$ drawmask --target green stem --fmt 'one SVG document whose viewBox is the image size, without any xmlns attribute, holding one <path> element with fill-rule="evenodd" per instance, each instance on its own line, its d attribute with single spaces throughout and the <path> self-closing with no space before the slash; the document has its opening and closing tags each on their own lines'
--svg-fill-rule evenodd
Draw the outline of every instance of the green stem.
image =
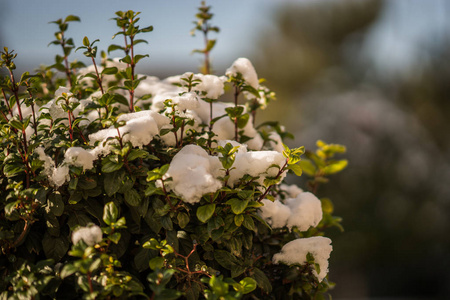
<svg viewBox="0 0 450 300">
<path fill-rule="evenodd" d="M 235 87 L 234 98 L 235 108 L 237 107 L 238 103 L 238 97 L 240 93 L 238 86 L 235 83 Z M 235 141 L 239 142 L 238 137 L 238 120 L 237 115 L 234 120 L 235 130 Z"/>
</svg>

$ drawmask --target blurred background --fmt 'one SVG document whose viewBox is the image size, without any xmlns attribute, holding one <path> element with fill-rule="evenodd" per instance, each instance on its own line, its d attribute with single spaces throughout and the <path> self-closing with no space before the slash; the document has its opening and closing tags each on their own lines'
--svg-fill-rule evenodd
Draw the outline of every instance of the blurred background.
<svg viewBox="0 0 450 300">
<path fill-rule="evenodd" d="M 211 55 L 215 73 L 221 75 L 236 58 L 244 56 L 252 60 L 260 77 L 266 78 L 268 86 L 279 96 L 258 118 L 258 123 L 267 120 L 281 120 L 297 139 L 287 142 L 292 146 L 304 145 L 314 151 L 316 139 L 347 145 L 350 164 L 345 171 L 331 178 L 331 182 L 319 190 L 319 196 L 329 196 L 335 204 L 335 214 L 344 218 L 345 232 L 329 231 L 334 247 L 330 261 L 330 280 L 338 284 L 332 292 L 334 299 L 447 299 L 450 292 L 450 101 L 450 0 L 299 0 L 295 1 L 245 0 L 209 1 L 214 15 L 212 23 L 220 27 L 217 45 Z M 150 1 L 138 0 L 125 4 L 121 1 L 15 0 L 1 0 L 0 5 L 0 44 L 16 50 L 18 71 L 33 70 L 41 64 L 50 65 L 59 50 L 56 46 L 47 46 L 57 28 L 49 22 L 74 13 L 83 21 L 70 23 L 67 35 L 73 37 L 77 47 L 85 34 L 92 40 L 100 37 L 99 49 L 106 49 L 115 30 L 114 11 L 131 9 L 142 12 L 142 26 L 154 25 L 155 31 L 144 36 L 150 44 L 139 48 L 141 53 L 150 53 L 150 58 L 140 66 L 140 72 L 161 77 L 197 70 L 203 57 L 190 54 L 193 49 L 203 47 L 201 37 L 191 37 L 189 33 L 199 1 Z M 71 57 L 83 60 L 81 52 Z"/>
</svg>

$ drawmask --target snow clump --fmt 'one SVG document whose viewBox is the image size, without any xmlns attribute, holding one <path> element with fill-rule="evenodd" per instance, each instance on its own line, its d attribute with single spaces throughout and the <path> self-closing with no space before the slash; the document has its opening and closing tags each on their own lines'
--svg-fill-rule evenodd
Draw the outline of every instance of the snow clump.
<svg viewBox="0 0 450 300">
<path fill-rule="evenodd" d="M 296 264 L 304 265 L 307 261 L 307 254 L 310 253 L 314 256 L 314 261 L 320 266 L 320 271 L 318 274 L 314 267 L 312 272 L 320 282 L 324 279 L 328 272 L 328 260 L 332 251 L 331 240 L 325 237 L 317 236 L 313 237 L 297 239 L 287 243 L 282 247 L 281 252 L 274 255 L 273 258 L 273 262 L 277 264 L 281 262 L 289 265 Z"/>
<path fill-rule="evenodd" d="M 242 74 L 242 78 L 251 86 L 257 90 L 259 86 L 259 82 L 257 74 L 251 62 L 246 58 L 238 58 L 232 65 L 231 67 L 226 70 L 226 75 L 229 76 L 237 76 L 238 73 Z"/>
<path fill-rule="evenodd" d="M 298 194 L 296 198 L 290 198 L 286 199 L 284 204 L 279 200 L 272 201 L 267 199 L 260 201 L 265 205 L 260 208 L 260 216 L 270 224 L 274 228 L 281 228 L 285 226 L 290 229 L 295 226 L 301 231 L 305 231 L 312 227 L 316 227 L 322 219 L 322 214 L 321 201 L 313 194 L 309 192 L 305 192 Z"/>
<path fill-rule="evenodd" d="M 96 158 L 96 156 L 94 155 L 92 150 L 87 150 L 80 147 L 72 147 L 68 149 L 67 150 L 65 154 L 65 161 L 70 163 L 75 166 L 79 167 L 83 167 L 83 171 L 93 168 L 93 163 Z"/>
<path fill-rule="evenodd" d="M 138 112 L 123 114 L 118 118 L 118 122 L 122 121 L 126 122 L 125 126 L 119 127 L 120 136 L 123 138 L 123 142 L 131 142 L 133 147 L 141 147 L 150 143 L 156 135 L 158 135 L 162 127 L 170 124 L 170 120 L 165 116 L 152 111 L 147 110 Z M 110 128 L 101 130 L 95 133 L 89 135 L 90 144 L 93 145 L 96 141 L 104 142 L 111 137 L 117 137 L 118 135 L 117 129 L 112 126 Z"/>
<path fill-rule="evenodd" d="M 206 194 L 215 192 L 222 187 L 222 182 L 216 178 L 224 172 L 219 170 L 222 168 L 218 157 L 208 155 L 208 154 L 202 147 L 195 145 L 187 145 L 180 150 L 174 157 L 167 172 L 164 177 L 164 179 L 171 177 L 173 181 L 168 181 L 164 183 L 168 189 L 172 190 L 186 202 L 191 203 L 195 203 L 199 202 L 202 196 Z"/>
<path fill-rule="evenodd" d="M 80 227 L 73 232 L 72 235 L 72 241 L 75 246 L 80 240 L 83 240 L 88 246 L 92 246 L 98 243 L 102 240 L 102 231 L 100 227 L 96 225 L 89 225 L 91 226 L 84 227 Z"/>
<path fill-rule="evenodd" d="M 228 184 L 232 187 L 238 182 L 240 178 L 247 174 L 253 177 L 260 177 L 255 181 L 263 185 L 265 177 L 276 177 L 279 171 L 286 162 L 286 158 L 280 153 L 276 151 L 247 151 L 247 147 L 241 145 L 236 155 L 235 161 L 233 165 L 235 169 L 231 169 Z M 285 177 L 284 173 L 280 175 L 281 180 Z M 272 166 L 274 165 L 279 167 Z"/>
</svg>

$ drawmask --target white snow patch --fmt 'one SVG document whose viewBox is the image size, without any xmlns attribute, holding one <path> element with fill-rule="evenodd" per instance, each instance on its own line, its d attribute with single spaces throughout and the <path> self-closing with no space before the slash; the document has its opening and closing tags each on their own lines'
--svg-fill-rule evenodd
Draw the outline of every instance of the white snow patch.
<svg viewBox="0 0 450 300">
<path fill-rule="evenodd" d="M 54 168 L 52 173 L 49 179 L 51 183 L 52 183 L 57 187 L 61 186 L 62 185 L 67 181 L 70 180 L 69 169 L 68 165 L 64 164 L 62 164 L 57 167 L 58 168 Z"/>
<path fill-rule="evenodd" d="M 195 74 L 194 78 L 196 79 L 200 79 L 202 81 L 198 85 L 193 88 L 194 91 L 205 92 L 205 97 L 212 99 L 218 99 L 224 92 L 224 83 L 222 79 L 220 77 L 213 75 Z"/>
<path fill-rule="evenodd" d="M 328 272 L 328 260 L 332 251 L 331 240 L 325 237 L 316 236 L 316 237 L 303 238 L 294 240 L 286 244 L 282 247 L 281 252 L 274 255 L 273 258 L 273 262 L 277 264 L 281 262 L 287 264 L 297 264 L 304 265 L 307 261 L 306 257 L 309 252 L 314 256 L 315 261 L 320 267 L 320 271 L 318 274 L 313 267 L 313 274 L 317 277 L 320 283 L 324 279 Z"/>
<path fill-rule="evenodd" d="M 229 76 L 237 76 L 237 73 L 241 73 L 244 80 L 251 86 L 256 89 L 258 89 L 259 85 L 258 77 L 256 72 L 251 62 L 246 58 L 239 58 L 234 62 L 233 62 L 232 66 L 226 70 L 226 75 Z"/>
<path fill-rule="evenodd" d="M 289 198 L 285 200 L 285 204 L 289 207 L 292 213 L 288 220 L 287 225 L 288 228 L 291 228 L 295 226 L 301 231 L 307 231 L 310 227 L 314 227 L 318 225 L 322 218 L 323 214 L 321 206 L 321 201 L 313 194 L 309 192 L 305 192 L 300 194 L 295 198 Z"/>
<path fill-rule="evenodd" d="M 135 112 L 121 115 L 118 119 L 118 121 L 125 121 L 126 125 L 118 128 L 124 142 L 130 142 L 135 147 L 141 147 L 150 143 L 156 135 L 158 135 L 160 130 L 164 125 L 168 125 L 170 122 L 168 118 L 153 111 L 146 110 L 146 111 Z M 89 135 L 90 144 L 93 144 L 98 141 L 106 141 L 107 138 L 118 136 L 117 128 L 111 127 L 110 128 L 101 130 L 95 133 Z"/>
<path fill-rule="evenodd" d="M 293 184 L 289 185 L 285 184 L 281 184 L 279 189 L 285 192 L 286 192 L 289 198 L 296 198 L 299 194 L 304 192 L 303 189 L 299 188 L 297 185 Z"/>
<path fill-rule="evenodd" d="M 267 199 L 262 200 L 263 205 L 260 209 L 260 216 L 274 228 L 281 228 L 285 226 L 290 229 L 295 226 L 301 231 L 305 231 L 312 227 L 317 226 L 321 220 L 323 215 L 321 206 L 321 202 L 314 194 L 307 192 L 299 193 L 296 198 L 289 198 L 285 200 L 285 204 L 278 200 L 273 202 Z"/>
<path fill-rule="evenodd" d="M 80 227 L 73 232 L 72 235 L 72 241 L 74 245 L 78 243 L 81 239 L 82 240 L 89 246 L 93 246 L 98 243 L 102 240 L 102 231 L 100 227 L 96 225 L 89 225 L 91 226 L 84 227 Z"/>
<path fill-rule="evenodd" d="M 167 188 L 173 191 L 182 198 L 185 202 L 192 203 L 197 203 L 203 195 L 216 191 L 222 187 L 222 182 L 216 178 L 221 175 L 221 164 L 218 157 L 208 155 L 208 154 L 202 147 L 195 145 L 187 145 L 180 150 L 174 157 L 166 174 L 165 173 L 165 178 L 171 177 L 173 181 L 168 181 L 165 183 Z"/>
<path fill-rule="evenodd" d="M 93 168 L 93 163 L 96 158 L 96 156 L 94 155 L 92 150 L 87 150 L 80 147 L 72 147 L 68 149 L 67 150 L 65 154 L 65 162 L 66 162 L 78 167 L 83 167 L 83 171 L 88 170 Z"/>
<path fill-rule="evenodd" d="M 275 151 L 247 151 L 245 146 L 240 148 L 236 155 L 235 161 L 233 165 L 236 169 L 231 170 L 228 184 L 232 187 L 246 174 L 250 175 L 254 177 L 260 177 L 256 180 L 262 185 L 266 177 L 275 177 L 283 166 L 286 160 L 282 154 Z M 283 173 L 281 179 L 286 175 Z M 272 166 L 273 165 L 279 166 L 279 168 Z"/>
</svg>

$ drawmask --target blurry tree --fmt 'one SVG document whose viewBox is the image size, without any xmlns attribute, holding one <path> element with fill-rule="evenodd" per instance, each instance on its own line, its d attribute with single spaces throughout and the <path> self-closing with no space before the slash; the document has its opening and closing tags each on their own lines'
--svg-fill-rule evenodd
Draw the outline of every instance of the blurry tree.
<svg viewBox="0 0 450 300">
<path fill-rule="evenodd" d="M 446 62 L 450 53 L 450 46 L 443 44 L 435 45 L 428 54 L 427 64 L 419 62 L 408 76 L 385 78 L 367 75 L 373 66 L 360 59 L 361 46 L 386 2 L 374 0 L 362 1 L 347 0 L 343 1 L 314 1 L 286 6 L 275 15 L 275 30 L 271 33 L 264 33 L 258 52 L 260 64 L 256 67 L 278 95 L 278 109 L 271 108 L 266 114 L 282 114 L 289 131 L 293 131 L 298 139 L 296 143 L 304 144 L 311 150 L 319 136 L 329 142 L 347 145 L 350 164 L 344 176 L 333 178 L 333 184 L 324 187 L 322 193 L 332 196 L 336 204 L 336 213 L 344 218 L 345 233 L 332 236 L 334 248 L 331 259 L 332 268 L 330 278 L 338 284 L 334 297 L 425 297 L 429 299 L 439 299 L 450 293 L 450 277 L 447 270 L 450 266 L 450 240 L 447 233 L 450 226 L 450 185 L 449 141 L 450 119 L 449 95 L 450 67 Z"/>
<path fill-rule="evenodd" d="M 429 59 L 423 63 L 421 68 L 403 80 L 394 88 L 398 92 L 397 97 L 403 106 L 413 111 L 427 128 L 438 145 L 444 150 L 450 153 L 450 141 L 448 133 L 450 129 L 450 83 L 450 64 L 446 63 L 450 57 L 450 36 L 447 40 L 434 46 L 429 49 Z"/>
<path fill-rule="evenodd" d="M 260 73 L 264 74 L 275 90 L 281 90 L 280 95 L 288 97 L 309 90 L 325 71 L 333 67 L 340 67 L 345 64 L 353 63 L 353 60 L 349 60 L 347 54 L 350 46 L 354 51 L 359 47 L 367 30 L 376 18 L 382 5 L 382 0 L 369 0 L 365 1 L 351 0 L 343 1 L 318 1 L 314 3 L 309 2 L 298 5 L 292 4 L 282 7 L 275 15 L 276 28 L 273 32 L 265 33 L 265 37 L 270 36 L 270 39 L 262 38 L 258 69 Z"/>
</svg>

